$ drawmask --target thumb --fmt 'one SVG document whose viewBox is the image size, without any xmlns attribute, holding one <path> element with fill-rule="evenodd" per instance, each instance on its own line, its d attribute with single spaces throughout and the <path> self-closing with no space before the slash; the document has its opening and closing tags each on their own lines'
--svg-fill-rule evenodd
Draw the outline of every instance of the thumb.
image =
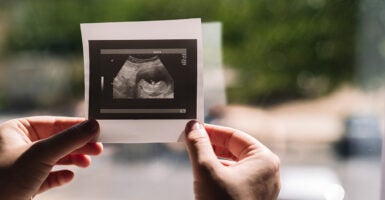
<svg viewBox="0 0 385 200">
<path fill-rule="evenodd" d="M 35 159 L 45 163 L 53 165 L 61 158 L 65 156 L 75 150 L 83 146 L 95 138 L 98 133 L 99 127 L 98 122 L 92 118 L 91 120 L 87 120 L 46 139 L 38 142 L 33 145 L 25 154 L 33 154 L 29 157 L 35 157 Z"/>
<path fill-rule="evenodd" d="M 14 164 L 14 168 L 12 182 L 20 186 L 19 188 L 29 189 L 27 193 L 31 191 L 37 191 L 50 172 L 52 168 L 59 159 L 79 148 L 85 145 L 97 135 L 99 128 L 98 122 L 95 120 L 87 120 L 49 138 L 36 142 L 25 152 L 21 156 Z"/>
<path fill-rule="evenodd" d="M 208 172 L 206 170 L 215 168 L 216 165 L 220 164 L 215 154 L 211 144 L 210 139 L 203 125 L 195 120 L 191 120 L 186 124 L 185 133 L 186 140 L 185 141 L 193 168 L 194 176 L 198 180 L 202 178 L 201 176 Z"/>
</svg>

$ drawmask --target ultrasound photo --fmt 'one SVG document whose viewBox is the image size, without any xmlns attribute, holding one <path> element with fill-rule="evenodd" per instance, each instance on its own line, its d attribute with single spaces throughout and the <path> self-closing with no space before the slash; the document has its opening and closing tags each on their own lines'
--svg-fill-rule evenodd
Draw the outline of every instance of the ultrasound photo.
<svg viewBox="0 0 385 200">
<path fill-rule="evenodd" d="M 142 59 L 130 56 L 126 60 L 116 76 L 113 81 L 113 99 L 152 99 L 174 99 L 174 81 L 164 65 L 157 55 L 151 57 Z"/>
<path fill-rule="evenodd" d="M 98 141 L 110 143 L 157 143 L 182 141 L 184 137 L 182 132 L 189 121 L 193 119 L 204 121 L 203 69 L 202 38 L 202 26 L 200 18 L 189 19 L 146 21 L 115 22 L 99 23 L 84 23 L 80 25 L 82 37 L 84 64 L 84 83 L 85 117 L 89 119 L 98 119 L 100 133 Z"/>
<path fill-rule="evenodd" d="M 196 118 L 197 104 L 197 41 L 193 39 L 180 40 L 89 40 L 90 61 L 90 65 L 89 116 L 99 119 L 192 119 Z"/>
</svg>

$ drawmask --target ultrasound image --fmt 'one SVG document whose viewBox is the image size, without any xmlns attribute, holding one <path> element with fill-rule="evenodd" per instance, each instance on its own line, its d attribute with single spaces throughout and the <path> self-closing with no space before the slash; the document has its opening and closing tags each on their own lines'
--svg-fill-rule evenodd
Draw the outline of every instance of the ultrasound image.
<svg viewBox="0 0 385 200">
<path fill-rule="evenodd" d="M 143 59 L 136 58 L 132 56 L 129 56 L 114 79 L 112 84 L 113 86 L 113 98 L 116 99 L 174 99 L 174 81 L 158 56 L 154 56 L 150 58 Z"/>
<path fill-rule="evenodd" d="M 89 116 L 100 119 L 196 119 L 197 111 L 197 41 L 192 39 L 187 40 L 101 40 L 89 41 L 90 53 L 90 74 L 89 97 Z"/>
</svg>

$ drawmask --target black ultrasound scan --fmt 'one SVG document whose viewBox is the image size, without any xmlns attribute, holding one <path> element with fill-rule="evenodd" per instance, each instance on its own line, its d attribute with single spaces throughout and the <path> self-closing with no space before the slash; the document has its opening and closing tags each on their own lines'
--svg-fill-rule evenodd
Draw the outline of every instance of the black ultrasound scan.
<svg viewBox="0 0 385 200">
<path fill-rule="evenodd" d="M 197 41 L 194 39 L 180 39 L 176 40 L 89 40 L 90 62 L 89 117 L 96 119 L 191 119 L 196 118 L 197 82 Z"/>
</svg>

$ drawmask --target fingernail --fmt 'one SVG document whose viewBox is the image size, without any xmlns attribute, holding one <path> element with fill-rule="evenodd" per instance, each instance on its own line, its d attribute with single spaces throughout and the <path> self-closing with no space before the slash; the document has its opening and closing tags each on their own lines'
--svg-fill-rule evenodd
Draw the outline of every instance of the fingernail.
<svg viewBox="0 0 385 200">
<path fill-rule="evenodd" d="M 203 125 L 199 122 L 196 120 L 192 120 L 190 121 L 186 124 L 185 131 L 186 133 L 190 132 L 194 130 L 199 130 L 203 129 Z"/>
<path fill-rule="evenodd" d="M 91 134 L 92 133 L 96 132 L 99 128 L 99 126 L 98 122 L 94 119 L 89 119 L 83 122 L 79 125 L 82 131 L 86 132 Z"/>
</svg>

